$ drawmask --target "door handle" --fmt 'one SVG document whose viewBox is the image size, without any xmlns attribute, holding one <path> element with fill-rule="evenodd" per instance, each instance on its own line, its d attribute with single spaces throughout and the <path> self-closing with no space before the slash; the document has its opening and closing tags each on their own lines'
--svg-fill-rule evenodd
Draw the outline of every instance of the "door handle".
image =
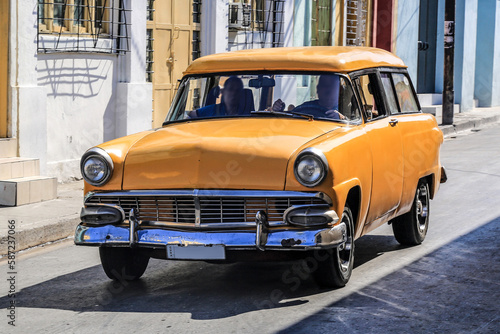
<svg viewBox="0 0 500 334">
<path fill-rule="evenodd" d="M 418 48 L 419 52 L 420 50 L 424 51 L 428 50 L 429 46 L 430 45 L 426 42 L 420 41 L 418 41 Z"/>
<path fill-rule="evenodd" d="M 389 124 L 392 126 L 394 126 L 398 123 L 398 119 L 394 118 L 393 118 L 389 120 Z"/>
</svg>

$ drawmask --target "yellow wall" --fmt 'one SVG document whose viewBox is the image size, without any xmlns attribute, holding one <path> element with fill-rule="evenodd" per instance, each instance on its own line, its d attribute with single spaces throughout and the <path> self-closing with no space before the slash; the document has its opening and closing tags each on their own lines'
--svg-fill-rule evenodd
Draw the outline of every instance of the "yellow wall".
<svg viewBox="0 0 500 334">
<path fill-rule="evenodd" d="M 4 138 L 7 137 L 7 121 L 8 99 L 8 71 L 9 65 L 8 58 L 9 46 L 8 48 L 9 32 L 9 0 L 0 0 L 0 138 Z"/>
<path fill-rule="evenodd" d="M 165 0 L 154 2 L 155 9 L 153 21 L 148 21 L 147 28 L 152 30 L 154 40 L 153 45 L 154 52 L 153 57 L 153 101 L 153 127 L 159 127 L 163 123 L 178 85 L 178 80 L 182 78 L 182 73 L 192 61 L 192 48 L 193 30 L 199 30 L 199 24 L 193 23 L 192 6 L 192 0 Z"/>
</svg>

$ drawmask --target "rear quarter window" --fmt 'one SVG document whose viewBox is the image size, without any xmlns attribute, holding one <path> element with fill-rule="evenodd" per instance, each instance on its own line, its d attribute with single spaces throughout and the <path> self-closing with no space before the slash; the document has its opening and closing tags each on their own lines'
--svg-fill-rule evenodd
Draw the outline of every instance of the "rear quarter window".
<svg viewBox="0 0 500 334">
<path fill-rule="evenodd" d="M 387 103 L 391 114 L 395 114 L 399 113 L 398 104 L 394 91 L 390 73 L 381 73 L 380 76 L 386 98 Z"/>
<path fill-rule="evenodd" d="M 411 112 L 418 112 L 419 110 L 413 91 L 410 84 L 409 78 L 405 74 L 399 73 L 392 73 L 393 82 L 396 94 L 397 99 L 400 109 L 399 109 L 402 113 Z"/>
</svg>

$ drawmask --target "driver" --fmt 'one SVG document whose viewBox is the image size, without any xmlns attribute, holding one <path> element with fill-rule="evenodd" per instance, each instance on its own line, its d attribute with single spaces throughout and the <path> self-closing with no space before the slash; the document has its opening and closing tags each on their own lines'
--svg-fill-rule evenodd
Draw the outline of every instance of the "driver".
<svg viewBox="0 0 500 334">
<path fill-rule="evenodd" d="M 193 111 L 189 112 L 189 118 L 208 117 L 232 115 L 236 115 L 241 114 L 240 106 L 244 91 L 244 87 L 243 83 L 241 79 L 235 76 L 230 76 L 224 83 L 224 87 L 222 91 L 222 102 L 218 104 L 209 105 Z"/>
<path fill-rule="evenodd" d="M 340 77 L 337 75 L 326 75 L 320 75 L 317 87 L 316 86 L 318 99 L 311 101 L 307 101 L 294 109 L 304 108 L 305 109 L 309 107 L 316 109 L 324 110 L 325 117 L 336 119 L 346 119 L 346 117 L 339 112 L 338 109 L 340 81 Z M 275 111 L 284 111 L 285 103 L 279 98 L 273 105 L 272 110 Z"/>
</svg>

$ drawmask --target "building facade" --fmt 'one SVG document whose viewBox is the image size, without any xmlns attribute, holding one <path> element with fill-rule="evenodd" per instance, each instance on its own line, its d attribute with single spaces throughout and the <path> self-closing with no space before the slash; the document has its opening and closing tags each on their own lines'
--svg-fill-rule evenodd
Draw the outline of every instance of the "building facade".
<svg viewBox="0 0 500 334">
<path fill-rule="evenodd" d="M 203 55 L 250 48 L 320 45 L 354 45 L 379 47 L 395 53 L 405 61 L 419 93 L 426 93 L 437 99 L 442 92 L 443 78 L 444 0 L 135 0 L 2 0 L 0 6 L 0 158 L 13 157 L 33 158 L 39 161 L 39 173 L 58 178 L 59 183 L 80 177 L 79 160 L 86 149 L 104 141 L 162 125 L 183 70 L 195 59 Z M 457 6 L 455 30 L 455 95 L 462 112 L 478 106 L 500 106 L 500 0 L 456 0 Z M 0 173 L 0 181 L 10 175 Z"/>
</svg>

